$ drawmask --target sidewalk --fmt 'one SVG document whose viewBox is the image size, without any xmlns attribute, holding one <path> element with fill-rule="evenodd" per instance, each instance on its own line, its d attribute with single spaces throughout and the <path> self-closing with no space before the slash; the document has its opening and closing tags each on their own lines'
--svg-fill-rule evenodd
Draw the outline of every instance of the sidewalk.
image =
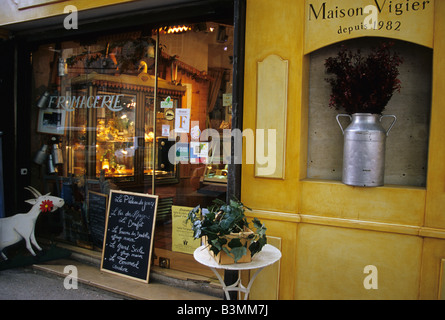
<svg viewBox="0 0 445 320">
<path fill-rule="evenodd" d="M 148 284 L 109 273 L 100 271 L 100 253 L 80 248 L 58 244 L 58 246 L 64 247 L 72 251 L 70 257 L 50 261 L 32 265 L 28 269 L 34 270 L 39 273 L 45 273 L 59 279 L 56 281 L 48 281 L 48 286 L 57 291 L 61 286 L 62 290 L 71 291 L 64 288 L 63 281 L 69 274 L 64 272 L 64 268 L 69 265 L 75 266 L 77 270 L 78 283 L 91 288 L 96 288 L 110 293 L 111 298 L 115 293 L 125 299 L 149 300 L 221 300 L 223 296 L 223 291 L 218 283 L 209 281 L 206 277 L 197 276 L 189 279 L 190 275 L 172 270 L 166 270 L 152 265 L 150 273 L 150 280 Z M 0 280 L 3 275 L 13 275 L 17 278 L 20 275 L 27 279 L 33 276 L 32 272 L 27 272 L 13 269 L 16 273 L 6 270 L 0 271 Z M 54 299 L 64 299 L 62 297 Z M 34 280 L 30 279 L 30 283 Z M 40 288 L 44 288 L 43 284 Z"/>
<path fill-rule="evenodd" d="M 108 291 L 97 289 L 88 285 L 78 284 L 77 289 L 73 289 L 67 290 L 64 286 L 64 278 L 55 276 L 46 272 L 37 271 L 31 267 L 19 267 L 0 271 L 0 300 L 74 300 L 78 301 L 83 300 L 128 300 L 129 297 L 117 295 Z"/>
<path fill-rule="evenodd" d="M 161 283 L 156 280 L 151 280 L 148 284 L 100 271 L 98 267 L 82 263 L 72 259 L 63 259 L 32 266 L 37 270 L 44 271 L 58 276 L 65 277 L 68 275 L 62 272 L 67 265 L 75 265 L 78 271 L 78 282 L 84 284 L 121 295 L 131 299 L 144 300 L 214 300 L 218 299 L 212 296 Z"/>
</svg>

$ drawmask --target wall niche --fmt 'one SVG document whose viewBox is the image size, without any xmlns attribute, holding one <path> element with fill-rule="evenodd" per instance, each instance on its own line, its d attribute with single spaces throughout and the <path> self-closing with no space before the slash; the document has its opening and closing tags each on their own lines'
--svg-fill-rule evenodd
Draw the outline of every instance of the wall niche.
<svg viewBox="0 0 445 320">
<path fill-rule="evenodd" d="M 385 184 L 422 187 L 426 187 L 429 131 L 431 107 L 432 63 L 433 53 L 432 49 L 407 42 L 392 39 L 367 37 L 354 39 L 324 47 L 310 54 L 309 103 L 308 122 L 308 149 L 307 178 L 341 181 L 342 176 L 343 148 L 343 134 L 335 119 L 337 114 L 342 112 L 328 107 L 331 90 L 330 85 L 324 80 L 331 75 L 326 74 L 324 63 L 326 59 L 337 54 L 343 44 L 353 51 L 360 49 L 364 55 L 383 41 L 394 43 L 393 49 L 401 55 L 404 61 L 400 67 L 401 93 L 395 93 L 385 109 L 384 114 L 395 114 L 398 120 L 390 133 L 386 145 Z M 382 121 L 384 127 L 388 129 L 390 118 Z M 348 125 L 346 117 L 344 128 Z"/>
</svg>

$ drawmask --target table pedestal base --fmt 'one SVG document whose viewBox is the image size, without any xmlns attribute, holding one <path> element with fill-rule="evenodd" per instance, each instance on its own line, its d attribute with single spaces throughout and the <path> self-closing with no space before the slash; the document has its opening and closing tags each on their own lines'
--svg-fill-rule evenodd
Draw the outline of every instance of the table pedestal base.
<svg viewBox="0 0 445 320">
<path fill-rule="evenodd" d="M 243 292 L 244 294 L 244 300 L 247 300 L 250 292 L 251 287 L 254 281 L 258 274 L 262 271 L 264 267 L 258 268 L 255 272 L 253 276 L 249 281 L 248 285 L 246 288 L 242 283 L 241 278 L 241 274 L 242 270 L 238 270 L 238 278 L 236 282 L 232 284 L 227 286 L 224 281 L 224 280 L 218 272 L 216 268 L 209 268 L 212 270 L 220 282 L 222 286 L 227 300 L 230 300 L 230 296 L 229 291 L 238 291 L 238 296 L 240 299 L 240 293 Z"/>
<path fill-rule="evenodd" d="M 201 246 L 194 251 L 194 256 L 195 260 L 204 265 L 208 266 L 214 273 L 222 285 L 227 300 L 230 300 L 229 291 L 238 291 L 238 297 L 242 291 L 244 294 L 244 300 L 248 299 L 251 287 L 258 274 L 266 267 L 271 265 L 281 258 L 281 252 L 276 248 L 268 244 L 266 244 L 259 253 L 255 254 L 251 262 L 245 263 L 237 263 L 225 265 L 218 264 L 214 258 L 210 254 L 205 245 Z M 218 269 L 238 271 L 238 280 L 233 284 L 227 286 L 221 276 L 217 271 Z M 243 286 L 241 279 L 241 272 L 244 270 L 256 270 L 255 272 L 249 281 L 247 287 Z"/>
</svg>

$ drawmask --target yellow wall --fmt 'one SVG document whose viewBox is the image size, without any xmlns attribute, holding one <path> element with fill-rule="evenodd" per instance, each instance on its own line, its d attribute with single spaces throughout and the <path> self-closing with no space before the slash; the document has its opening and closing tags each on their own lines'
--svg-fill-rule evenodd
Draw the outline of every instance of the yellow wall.
<svg viewBox="0 0 445 320">
<path fill-rule="evenodd" d="M 432 109 L 430 139 L 430 150 L 428 176 L 428 187 L 425 226 L 432 227 L 445 228 L 445 216 L 444 212 L 445 208 L 445 170 L 444 161 L 445 157 L 444 130 L 445 111 L 443 107 L 444 101 L 445 77 L 443 73 L 445 70 L 445 62 L 443 58 L 445 54 L 445 23 L 441 17 L 445 12 L 445 5 L 444 1 L 436 1 L 435 19 L 434 54 L 433 68 Z"/>
<path fill-rule="evenodd" d="M 298 160 L 300 156 L 300 139 L 295 139 L 300 127 L 301 101 L 303 94 L 303 53 L 304 17 L 302 7 L 299 1 L 288 0 L 284 1 L 253 0 L 247 2 L 246 25 L 246 42 L 244 104 L 244 129 L 249 128 L 254 129 L 256 121 L 256 78 L 257 62 L 272 54 L 276 54 L 282 58 L 289 61 L 289 89 L 287 123 L 288 129 L 286 143 L 287 142 L 285 180 L 276 180 L 255 178 L 254 166 L 243 161 L 242 198 L 243 202 L 252 206 L 256 211 L 251 214 L 258 217 L 268 227 L 268 234 L 282 238 L 282 252 L 279 299 L 293 299 L 295 288 L 296 260 L 297 226 L 298 199 L 296 191 L 299 179 L 299 169 Z"/>
<path fill-rule="evenodd" d="M 256 105 L 257 62 L 272 54 L 278 55 L 289 62 L 289 77 L 287 123 L 286 175 L 284 179 L 255 178 L 253 165 L 243 165 L 242 186 L 242 202 L 254 209 L 251 215 L 259 217 L 268 226 L 268 234 L 281 238 L 282 252 L 279 299 L 438 299 L 441 259 L 445 258 L 445 147 L 444 109 L 441 101 L 445 100 L 445 78 L 442 73 L 445 69 L 444 53 L 445 23 L 440 19 L 445 12 L 445 1 L 435 1 L 433 94 L 427 188 L 388 186 L 377 188 L 359 188 L 347 186 L 337 181 L 316 180 L 306 179 L 308 67 L 308 57 L 304 54 L 305 14 L 305 1 L 283 0 L 247 0 L 245 85 L 244 108 L 244 128 L 255 129 Z M 365 290 L 363 283 L 366 276 L 363 269 L 368 265 L 376 265 L 378 272 L 378 289 Z"/>
<path fill-rule="evenodd" d="M 433 44 L 434 12 L 435 0 L 421 1 L 407 1 L 377 2 L 366 0 L 345 0 L 337 1 L 315 0 L 305 0 L 307 13 L 306 20 L 305 54 L 311 52 L 335 42 L 347 40 L 353 38 L 366 36 L 375 37 L 387 37 L 411 42 L 431 48 Z M 363 15 L 359 14 L 348 15 L 349 10 L 363 12 Z M 372 5 L 376 8 L 366 12 L 365 7 Z M 372 17 L 377 18 L 374 24 Z M 322 19 L 331 16 L 334 18 Z M 369 26 L 363 27 L 366 22 Z M 375 11 L 376 15 L 371 14 Z"/>
</svg>

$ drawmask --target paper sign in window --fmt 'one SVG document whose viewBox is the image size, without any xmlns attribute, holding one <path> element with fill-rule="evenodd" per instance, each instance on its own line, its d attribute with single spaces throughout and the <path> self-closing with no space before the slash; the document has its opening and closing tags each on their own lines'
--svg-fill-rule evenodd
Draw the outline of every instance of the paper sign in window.
<svg viewBox="0 0 445 320">
<path fill-rule="evenodd" d="M 175 132 L 180 133 L 188 133 L 190 128 L 190 109 L 176 109 L 175 114 Z"/>
</svg>

